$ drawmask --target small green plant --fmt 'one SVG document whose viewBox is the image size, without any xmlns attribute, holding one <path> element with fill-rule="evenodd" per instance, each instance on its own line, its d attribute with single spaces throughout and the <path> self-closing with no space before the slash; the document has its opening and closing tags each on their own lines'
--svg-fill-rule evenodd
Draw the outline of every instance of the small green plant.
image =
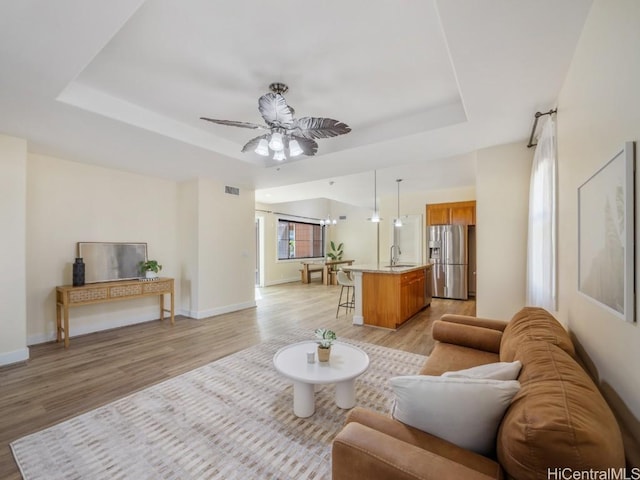
<svg viewBox="0 0 640 480">
<path fill-rule="evenodd" d="M 155 260 L 146 260 L 148 261 L 140 262 L 140 267 L 143 272 L 150 271 L 157 273 L 161 270 L 162 270 L 162 265 L 160 264 Z"/>
<path fill-rule="evenodd" d="M 343 251 L 343 243 L 341 243 L 336 247 L 335 243 L 331 240 L 330 245 L 331 250 L 327 255 L 328 257 L 335 261 L 340 260 L 342 259 Z"/>
<path fill-rule="evenodd" d="M 315 335 L 318 340 L 316 340 L 319 345 L 319 348 L 323 348 L 327 349 L 330 348 L 333 341 L 337 339 L 335 332 L 331 330 L 323 328 L 319 328 L 315 330 Z"/>
</svg>

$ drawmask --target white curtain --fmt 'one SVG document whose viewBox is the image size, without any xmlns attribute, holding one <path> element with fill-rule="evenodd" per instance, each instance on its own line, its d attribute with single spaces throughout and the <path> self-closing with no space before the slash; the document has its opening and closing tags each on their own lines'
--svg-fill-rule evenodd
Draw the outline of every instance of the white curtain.
<svg viewBox="0 0 640 480">
<path fill-rule="evenodd" d="M 556 280 L 557 276 L 556 257 L 557 248 L 556 240 L 557 182 L 557 158 L 555 122 L 549 117 L 538 140 L 533 160 L 530 189 L 528 237 L 527 274 L 527 305 L 541 307 L 554 312 L 557 308 L 557 291 Z"/>
</svg>

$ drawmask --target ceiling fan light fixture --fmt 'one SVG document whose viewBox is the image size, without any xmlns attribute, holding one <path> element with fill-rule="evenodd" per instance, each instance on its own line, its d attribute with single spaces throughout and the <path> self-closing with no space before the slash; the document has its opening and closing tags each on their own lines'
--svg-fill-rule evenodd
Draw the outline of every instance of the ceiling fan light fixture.
<svg viewBox="0 0 640 480">
<path fill-rule="evenodd" d="M 303 153 L 303 151 L 300 146 L 297 140 L 294 139 L 289 142 L 289 150 L 290 156 L 297 156 Z"/>
<path fill-rule="evenodd" d="M 268 143 L 266 139 L 261 139 L 256 148 L 255 151 L 258 155 L 264 156 L 268 156 L 269 152 Z"/>
<path fill-rule="evenodd" d="M 275 152 L 280 152 L 284 150 L 284 146 L 282 133 L 278 132 L 273 132 L 271 136 L 271 138 L 269 144 L 268 143 L 269 148 Z"/>
<path fill-rule="evenodd" d="M 285 83 L 275 82 L 268 86 L 272 93 L 263 94 L 258 100 L 258 109 L 266 125 L 262 125 L 249 122 L 226 120 L 202 117 L 200 119 L 217 124 L 256 130 L 266 132 L 248 141 L 240 151 L 244 152 L 254 152 L 260 155 L 268 156 L 270 152 L 265 150 L 262 140 L 266 140 L 269 149 L 273 152 L 285 151 L 282 155 L 277 156 L 277 160 L 284 160 L 301 155 L 313 156 L 317 153 L 318 147 L 316 140 L 333 137 L 349 133 L 351 129 L 347 124 L 331 118 L 319 117 L 308 117 L 294 118 L 295 110 L 287 104 L 283 94 L 288 91 L 288 87 Z M 269 162 L 265 162 L 265 166 L 269 166 Z"/>
<path fill-rule="evenodd" d="M 280 161 L 282 161 L 286 159 L 286 158 L 285 154 L 283 150 L 279 150 L 281 151 L 275 151 L 274 155 L 273 156 L 273 160 Z"/>
</svg>

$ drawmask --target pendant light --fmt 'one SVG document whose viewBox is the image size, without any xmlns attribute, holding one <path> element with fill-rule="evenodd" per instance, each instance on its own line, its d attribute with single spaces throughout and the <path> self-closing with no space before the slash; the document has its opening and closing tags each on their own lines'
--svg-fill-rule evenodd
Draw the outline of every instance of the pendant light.
<svg viewBox="0 0 640 480">
<path fill-rule="evenodd" d="M 377 172 L 378 171 L 374 170 L 374 210 L 372 216 L 369 220 L 374 223 L 379 223 L 381 220 L 378 210 L 377 205 Z"/>
<path fill-rule="evenodd" d="M 403 179 L 396 179 L 397 185 L 397 216 L 395 220 L 394 218 L 394 226 L 396 227 L 400 227 L 402 226 L 402 222 L 400 216 L 400 183 Z"/>
</svg>

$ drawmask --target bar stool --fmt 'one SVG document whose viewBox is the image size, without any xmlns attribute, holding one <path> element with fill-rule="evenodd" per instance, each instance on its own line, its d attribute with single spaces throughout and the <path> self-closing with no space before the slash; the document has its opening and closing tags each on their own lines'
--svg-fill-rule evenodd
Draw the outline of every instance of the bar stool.
<svg viewBox="0 0 640 480">
<path fill-rule="evenodd" d="M 342 270 L 337 270 L 337 283 L 341 286 L 341 290 L 336 314 L 336 318 L 338 317 L 339 311 L 341 307 L 344 307 L 348 313 L 350 309 L 355 309 L 355 292 L 354 283 L 352 279 Z M 345 302 L 342 302 L 343 292 L 345 288 L 347 289 Z M 350 295 L 350 290 L 351 292 L 351 298 Z"/>
</svg>

